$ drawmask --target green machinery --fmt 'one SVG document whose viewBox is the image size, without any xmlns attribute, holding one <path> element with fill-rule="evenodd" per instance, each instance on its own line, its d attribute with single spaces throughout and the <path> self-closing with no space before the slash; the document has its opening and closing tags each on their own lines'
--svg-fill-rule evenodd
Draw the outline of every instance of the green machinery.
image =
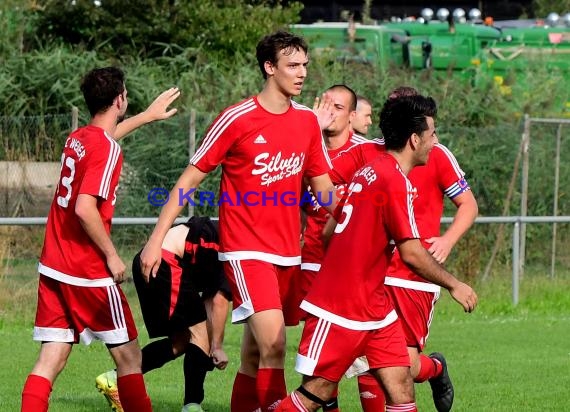
<svg viewBox="0 0 570 412">
<path fill-rule="evenodd" d="M 383 69 L 393 66 L 409 68 L 415 70 L 431 70 L 452 72 L 476 81 L 479 76 L 492 76 L 507 94 L 508 83 L 517 78 L 519 73 L 525 73 L 537 69 L 558 73 L 562 79 L 568 80 L 567 85 L 560 85 L 570 90 L 570 12 L 561 18 L 552 12 L 545 21 L 518 20 L 493 22 L 488 19 L 484 23 L 477 9 L 470 10 L 468 20 L 463 10 L 457 9 L 451 14 L 445 9 L 438 10 L 436 20 L 431 9 L 424 9 L 418 19 L 397 19 L 381 24 L 362 24 L 351 21 L 343 22 L 331 22 L 293 25 L 292 30 L 303 35 L 308 41 L 313 53 L 328 54 L 332 57 L 375 65 Z M 565 97 L 565 115 L 570 115 L 570 97 Z"/>
</svg>

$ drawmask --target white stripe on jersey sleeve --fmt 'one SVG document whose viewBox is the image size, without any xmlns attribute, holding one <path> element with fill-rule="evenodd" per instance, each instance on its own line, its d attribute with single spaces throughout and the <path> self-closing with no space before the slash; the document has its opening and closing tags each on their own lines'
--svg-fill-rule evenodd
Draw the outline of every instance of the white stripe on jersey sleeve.
<svg viewBox="0 0 570 412">
<path fill-rule="evenodd" d="M 191 165 L 197 163 L 213 145 L 230 124 L 242 115 L 247 113 L 255 109 L 256 105 L 252 97 L 239 105 L 227 111 L 212 124 L 201 145 L 190 161 Z"/>
<path fill-rule="evenodd" d="M 409 215 L 409 222 L 412 234 L 415 238 L 420 238 L 419 231 L 415 219 L 413 205 L 414 189 L 411 183 L 399 168 L 406 181 L 406 185 L 407 193 L 406 197 L 407 201 L 407 207 Z"/>
<path fill-rule="evenodd" d="M 442 150 L 442 151 L 446 156 L 454 170 L 459 178 L 461 178 L 465 176 L 465 174 L 461 168 L 460 167 L 455 157 L 449 149 L 443 145 L 439 143 L 434 146 Z"/>
<path fill-rule="evenodd" d="M 105 134 L 110 143 L 109 149 L 109 153 L 100 185 L 98 195 L 106 200 L 109 196 L 111 182 L 116 165 L 120 155 L 121 149 L 118 143 L 114 140 Z"/>
</svg>

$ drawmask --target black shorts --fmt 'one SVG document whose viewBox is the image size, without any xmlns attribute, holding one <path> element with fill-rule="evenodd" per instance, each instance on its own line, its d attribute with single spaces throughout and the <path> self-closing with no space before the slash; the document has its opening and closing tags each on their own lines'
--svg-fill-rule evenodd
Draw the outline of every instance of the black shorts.
<svg viewBox="0 0 570 412">
<path fill-rule="evenodd" d="M 204 303 L 200 295 L 192 286 L 188 277 L 182 276 L 179 287 L 173 286 L 170 266 L 163 259 L 154 279 L 151 275 L 148 285 L 144 280 L 140 264 L 140 251 L 133 260 L 132 271 L 144 321 L 150 338 L 173 335 L 186 330 L 192 326 L 207 320 L 207 316 Z"/>
</svg>

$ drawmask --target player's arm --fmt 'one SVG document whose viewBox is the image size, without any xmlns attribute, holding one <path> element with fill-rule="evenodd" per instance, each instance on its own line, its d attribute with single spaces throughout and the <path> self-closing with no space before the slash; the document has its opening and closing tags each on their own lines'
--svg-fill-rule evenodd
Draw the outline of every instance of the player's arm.
<svg viewBox="0 0 570 412">
<path fill-rule="evenodd" d="M 403 261 L 417 274 L 425 279 L 442 287 L 448 290 L 452 297 L 460 304 L 461 304 L 466 312 L 472 312 L 475 308 L 477 304 L 477 296 L 475 292 L 471 287 L 455 278 L 452 274 L 448 272 L 440 265 L 436 261 L 427 251 L 422 245 L 419 239 L 407 239 L 396 243 Z"/>
<path fill-rule="evenodd" d="M 457 208 L 453 221 L 442 236 L 426 239 L 426 242 L 431 244 L 429 251 L 439 264 L 443 264 L 446 260 L 454 246 L 473 224 L 478 214 L 478 206 L 475 198 L 471 190 L 468 190 L 451 199 Z"/>
<path fill-rule="evenodd" d="M 97 247 L 102 251 L 106 258 L 106 262 L 115 282 L 120 283 L 124 281 L 125 265 L 117 253 L 112 241 L 105 228 L 97 207 L 97 197 L 87 194 L 79 194 L 75 206 L 75 213 L 79 220 L 81 225 L 87 234 Z"/>
<path fill-rule="evenodd" d="M 180 95 L 180 91 L 176 86 L 163 92 L 148 106 L 146 110 L 132 117 L 125 119 L 117 125 L 113 138 L 118 141 L 139 127 L 151 122 L 158 120 L 163 120 L 172 116 L 177 112 L 176 108 L 168 110 L 168 108 Z"/>
<path fill-rule="evenodd" d="M 309 178 L 309 182 L 312 190 L 316 198 L 320 205 L 324 207 L 329 213 L 333 213 L 337 205 L 339 200 L 337 196 L 335 188 L 327 172 L 325 174 Z"/>
<path fill-rule="evenodd" d="M 155 277 L 161 261 L 161 246 L 166 234 L 181 211 L 191 197 L 191 190 L 196 188 L 207 175 L 193 165 L 188 165 L 174 186 L 170 193 L 169 201 L 163 206 L 157 222 L 151 235 L 141 253 L 141 267 L 144 277 L 147 282 L 151 275 Z"/>
<path fill-rule="evenodd" d="M 219 290 L 213 297 L 205 300 L 205 305 L 207 314 L 208 330 L 210 341 L 211 355 L 214 365 L 219 369 L 225 369 L 229 360 L 223 349 L 224 333 L 228 313 L 229 305 L 227 297 Z"/>
<path fill-rule="evenodd" d="M 322 231 L 322 237 L 324 248 L 326 249 L 330 240 L 331 237 L 337 224 L 337 222 L 333 216 L 334 215 L 330 215 Z"/>
</svg>

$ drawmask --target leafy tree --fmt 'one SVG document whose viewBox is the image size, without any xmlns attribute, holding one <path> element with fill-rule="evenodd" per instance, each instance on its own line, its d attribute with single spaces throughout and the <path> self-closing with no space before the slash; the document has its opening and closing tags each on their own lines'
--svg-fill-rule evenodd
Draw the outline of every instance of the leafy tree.
<svg viewBox="0 0 570 412">
<path fill-rule="evenodd" d="M 174 55 L 185 49 L 193 49 L 221 54 L 226 57 L 245 52 L 249 52 L 262 35 L 299 20 L 301 4 L 294 2 L 284 6 L 281 1 L 255 0 L 202 0 L 198 2 L 191 0 L 101 0 L 97 2 L 90 0 L 41 0 L 35 13 L 38 39 L 43 44 L 55 40 L 107 53 L 135 55 L 142 57 L 154 57 L 167 54 Z"/>
</svg>

